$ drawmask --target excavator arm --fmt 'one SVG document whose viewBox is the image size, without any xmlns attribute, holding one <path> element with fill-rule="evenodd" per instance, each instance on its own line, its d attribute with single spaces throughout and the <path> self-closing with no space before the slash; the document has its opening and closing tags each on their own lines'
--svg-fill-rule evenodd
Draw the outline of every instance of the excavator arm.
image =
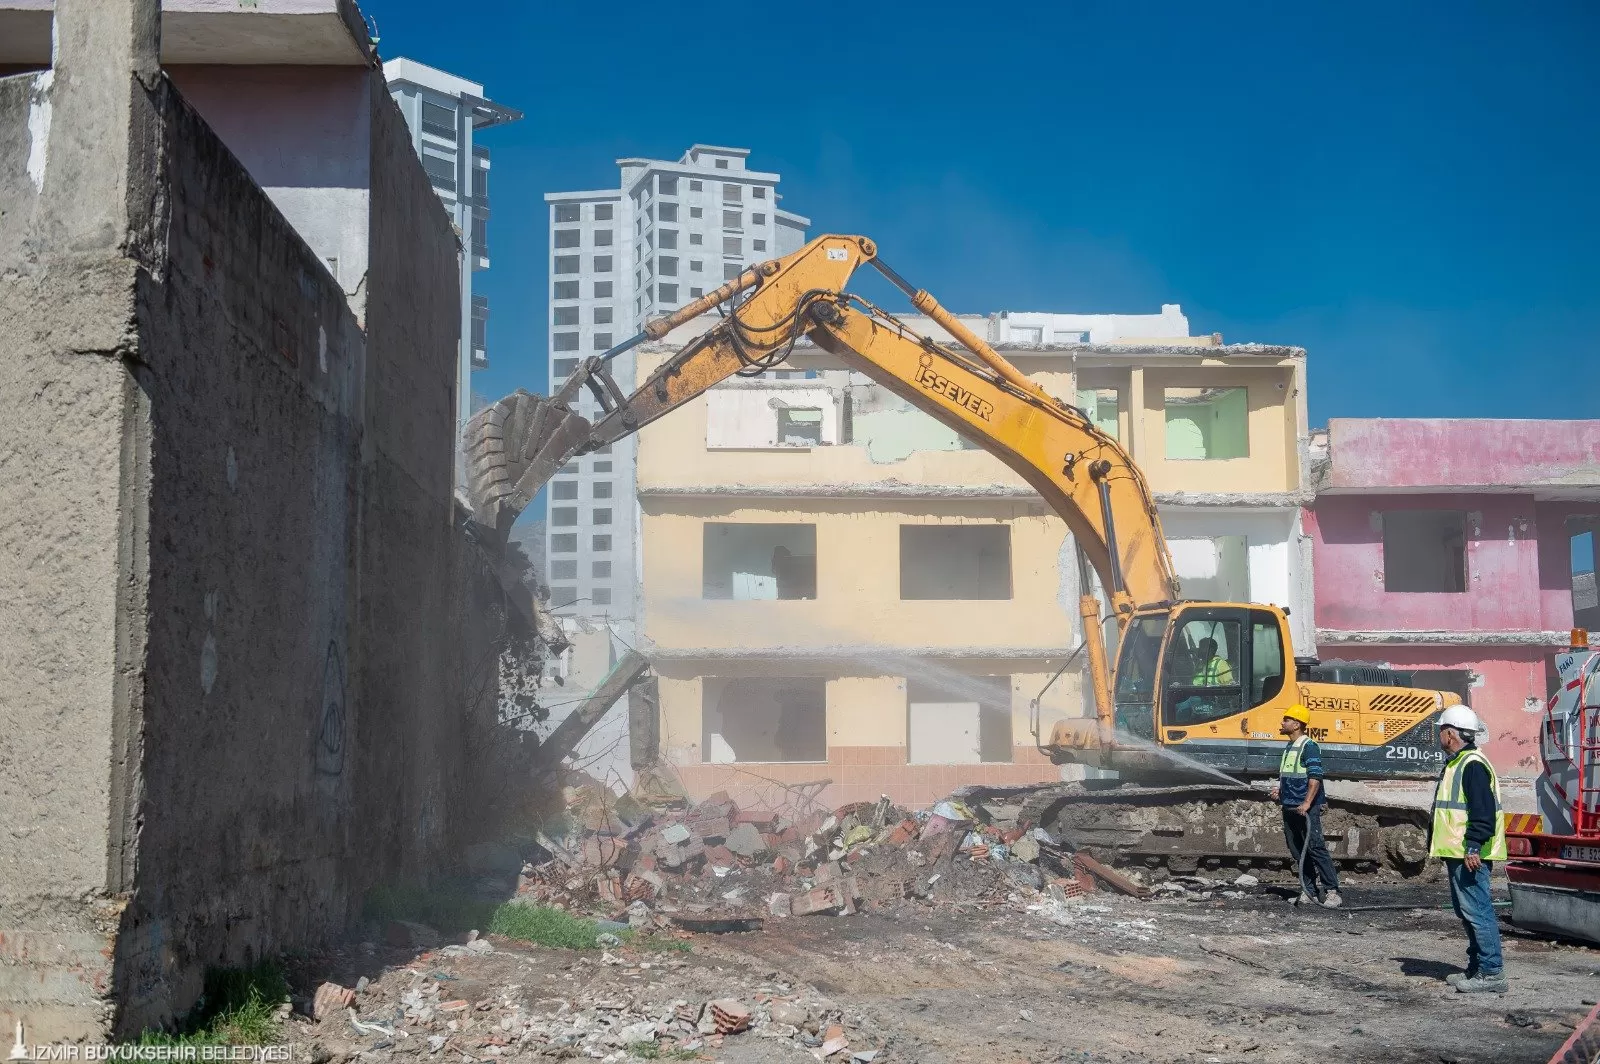
<svg viewBox="0 0 1600 1064">
<path fill-rule="evenodd" d="M 913 289 L 878 261 L 872 240 L 854 236 L 822 236 L 786 258 L 764 263 L 670 316 L 658 319 L 616 353 L 649 339 L 664 337 L 672 328 L 746 295 L 717 325 L 685 346 L 624 401 L 612 386 L 595 392 L 606 409 L 579 453 L 619 440 L 736 374 L 776 367 L 803 336 L 996 456 L 1025 479 L 1066 522 L 1107 590 L 1120 624 L 1139 606 L 1176 599 L 1176 582 L 1154 502 L 1145 479 L 1121 445 L 1078 410 L 1048 394 L 972 333 L 925 292 Z M 874 265 L 962 344 L 958 349 L 918 335 L 890 315 L 843 289 L 861 264 Z M 610 353 L 577 372 L 594 372 Z"/>
<path fill-rule="evenodd" d="M 788 257 L 759 264 L 705 297 L 651 323 L 636 337 L 580 366 L 561 393 L 569 398 L 579 383 L 589 386 L 605 412 L 580 441 L 582 425 L 571 424 L 554 445 L 546 476 L 570 454 L 588 452 L 629 435 L 735 374 L 755 374 L 780 364 L 802 337 L 809 340 L 996 456 L 1025 479 L 1066 522 L 1106 591 L 1120 627 L 1139 606 L 1174 601 L 1178 589 L 1154 502 L 1145 479 L 1124 449 L 1080 411 L 1048 394 L 962 325 L 925 291 L 916 290 L 878 260 L 872 240 L 856 236 L 822 236 Z M 626 398 L 603 368 L 609 359 L 714 309 L 723 313 L 723 320 L 680 350 Z M 874 266 L 959 342 L 958 348 L 916 334 L 892 316 L 844 290 L 852 274 L 863 263 Z M 1102 640 L 1086 638 L 1099 720 L 1108 724 L 1112 717 L 1109 670 Z M 1099 631 L 1100 603 L 1086 586 L 1080 602 L 1087 634 Z"/>
</svg>

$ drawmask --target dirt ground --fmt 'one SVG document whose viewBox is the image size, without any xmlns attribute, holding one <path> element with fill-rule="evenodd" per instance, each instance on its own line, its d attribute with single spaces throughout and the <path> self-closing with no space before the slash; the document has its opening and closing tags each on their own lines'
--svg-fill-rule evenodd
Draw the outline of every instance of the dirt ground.
<svg viewBox="0 0 1600 1064">
<path fill-rule="evenodd" d="M 292 1021 L 293 1039 L 315 1062 L 412 1056 L 452 1061 L 547 1059 L 554 1056 L 636 1060 L 640 1045 L 617 1034 L 628 1020 L 669 1019 L 714 998 L 739 999 L 755 1013 L 754 1029 L 692 1044 L 701 1059 L 741 1062 L 816 1059 L 829 1033 L 849 1040 L 829 1063 L 1046 1061 L 1277 1064 L 1281 1062 L 1547 1062 L 1600 995 L 1600 951 L 1506 933 L 1510 994 L 1458 995 L 1443 980 L 1463 963 L 1464 941 L 1440 885 L 1351 886 L 1345 911 L 1296 911 L 1266 890 L 1233 900 L 1142 901 L 1101 893 L 1062 906 L 1017 900 L 985 910 L 912 902 L 878 913 L 768 920 L 760 932 L 690 936 L 687 952 L 635 946 L 574 952 L 491 939 L 492 953 L 395 951 L 370 943 L 307 961 L 300 982 L 371 980 L 354 1002 L 362 1030 L 342 1010 L 319 1023 Z M 423 1023 L 407 1017 L 403 994 L 432 991 L 441 1011 Z M 768 1018 L 779 1004 L 809 1012 L 813 1034 Z"/>
</svg>

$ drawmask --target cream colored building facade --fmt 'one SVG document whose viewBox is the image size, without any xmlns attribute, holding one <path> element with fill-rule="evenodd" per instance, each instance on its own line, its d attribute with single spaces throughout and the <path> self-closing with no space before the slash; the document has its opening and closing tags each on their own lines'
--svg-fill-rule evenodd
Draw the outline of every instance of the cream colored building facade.
<svg viewBox="0 0 1600 1064">
<path fill-rule="evenodd" d="M 965 783 L 1020 784 L 1061 778 L 1035 748 L 1035 730 L 1090 711 L 1078 665 L 1055 681 L 1035 714 L 1030 705 L 1080 641 L 1076 549 L 1063 524 L 1016 473 L 825 352 L 801 345 L 778 378 L 733 379 L 641 431 L 638 463 L 640 635 L 660 677 L 661 746 L 695 796 L 726 789 L 737 799 L 770 801 L 774 786 L 827 782 L 821 801 L 832 806 L 886 794 L 911 805 L 927 804 Z M 1124 337 L 1102 344 L 1048 326 L 1062 314 L 964 318 L 1050 393 L 1087 410 L 1128 445 L 1154 486 L 1188 597 L 1250 597 L 1290 607 L 1298 640 L 1309 627 L 1309 566 L 1299 527 L 1305 464 L 1304 352 L 1297 348 L 1230 345 L 1211 337 Z M 712 320 L 703 320 L 640 352 L 640 380 Z M 1010 323 L 1036 320 L 1024 341 L 1011 340 Z M 931 322 L 910 318 L 917 330 L 943 338 Z"/>
</svg>

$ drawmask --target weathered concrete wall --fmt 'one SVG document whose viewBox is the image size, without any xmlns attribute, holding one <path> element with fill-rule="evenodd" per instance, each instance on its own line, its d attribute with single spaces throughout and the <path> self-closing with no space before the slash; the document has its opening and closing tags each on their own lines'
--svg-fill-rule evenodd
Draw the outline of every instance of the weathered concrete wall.
<svg viewBox="0 0 1600 1064">
<path fill-rule="evenodd" d="M 381 84 L 370 92 L 373 168 L 368 335 L 312 250 L 180 94 L 146 62 L 131 80 L 105 6 L 64 2 L 57 17 L 69 39 L 110 35 L 114 54 L 88 79 L 68 48 L 52 89 L 49 74 L 0 82 L 0 490 L 0 725 L 0 1025 L 26 1020 L 31 1041 L 132 1032 L 192 1005 L 206 970 L 317 942 L 341 928 L 373 882 L 426 874 L 447 847 L 464 767 L 452 681 L 460 676 L 451 475 L 457 306 L 454 241 Z"/>
<path fill-rule="evenodd" d="M 1414 488 L 1428 491 L 1501 487 L 1566 489 L 1600 487 L 1600 420 L 1576 421 L 1460 419 L 1331 419 L 1327 430 L 1333 462 L 1324 489 L 1339 490 Z"/>
</svg>

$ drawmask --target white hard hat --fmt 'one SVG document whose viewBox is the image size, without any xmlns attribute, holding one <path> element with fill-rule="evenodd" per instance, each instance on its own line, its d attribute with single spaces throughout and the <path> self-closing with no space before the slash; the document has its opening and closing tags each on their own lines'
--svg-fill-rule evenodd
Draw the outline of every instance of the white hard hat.
<svg viewBox="0 0 1600 1064">
<path fill-rule="evenodd" d="M 1464 732 L 1477 733 L 1484 730 L 1480 720 L 1472 710 L 1464 705 L 1455 705 L 1445 709 L 1438 721 L 1439 727 L 1451 727 Z"/>
</svg>

